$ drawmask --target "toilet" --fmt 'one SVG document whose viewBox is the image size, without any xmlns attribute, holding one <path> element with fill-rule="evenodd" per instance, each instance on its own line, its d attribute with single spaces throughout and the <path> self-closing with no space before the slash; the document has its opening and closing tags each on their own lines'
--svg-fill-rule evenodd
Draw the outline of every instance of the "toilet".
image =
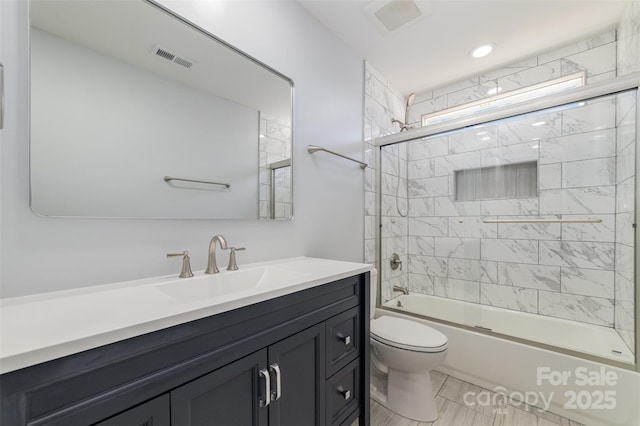
<svg viewBox="0 0 640 426">
<path fill-rule="evenodd" d="M 388 316 L 384 316 L 374 319 L 377 287 L 375 278 L 372 274 L 371 297 L 371 312 L 370 333 L 372 370 L 376 369 L 387 377 L 386 389 L 370 392 L 373 399 L 397 414 L 421 422 L 430 422 L 436 420 L 438 415 L 429 372 L 440 365 L 446 358 L 448 343 L 447 337 L 442 333 L 430 327 L 412 320 Z"/>
</svg>

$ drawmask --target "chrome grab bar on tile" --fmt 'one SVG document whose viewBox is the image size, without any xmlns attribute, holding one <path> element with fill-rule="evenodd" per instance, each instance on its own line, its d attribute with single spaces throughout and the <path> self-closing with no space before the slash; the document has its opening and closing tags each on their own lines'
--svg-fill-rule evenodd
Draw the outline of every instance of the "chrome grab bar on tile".
<svg viewBox="0 0 640 426">
<path fill-rule="evenodd" d="M 368 166 L 367 163 L 362 162 L 349 157 L 330 150 L 320 147 L 313 145 L 307 145 L 307 150 L 309 154 L 312 154 L 318 151 L 324 151 L 331 154 L 335 155 L 348 160 L 358 163 L 362 169 L 366 168 Z"/>
<path fill-rule="evenodd" d="M 507 224 L 530 223 L 590 223 L 602 223 L 602 219 L 484 219 L 483 223 L 491 224 L 495 223 L 500 224 Z"/>
<path fill-rule="evenodd" d="M 188 179 L 165 176 L 164 181 L 168 183 L 171 181 L 178 181 L 189 182 L 206 184 L 217 185 L 225 186 L 226 188 L 230 188 L 231 185 L 227 183 L 223 183 L 207 181 L 199 180 Z"/>
</svg>

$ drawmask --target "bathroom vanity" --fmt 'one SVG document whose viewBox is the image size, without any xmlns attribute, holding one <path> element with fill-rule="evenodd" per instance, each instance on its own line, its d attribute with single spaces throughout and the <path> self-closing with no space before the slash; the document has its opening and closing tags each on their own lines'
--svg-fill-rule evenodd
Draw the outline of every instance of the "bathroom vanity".
<svg viewBox="0 0 640 426">
<path fill-rule="evenodd" d="M 94 425 L 108 426 L 229 425 L 349 425 L 358 417 L 361 425 L 369 424 L 369 265 L 307 258 L 299 258 L 265 264 L 250 265 L 238 271 L 180 280 L 150 280 L 61 293 L 48 300 L 41 296 L 2 301 L 1 392 L 2 401 L 0 423 L 10 425 Z M 138 296 L 148 293 L 148 299 L 130 300 L 132 290 Z M 58 316 L 46 317 L 58 305 Z M 67 326 L 72 330 L 55 330 Z"/>
</svg>

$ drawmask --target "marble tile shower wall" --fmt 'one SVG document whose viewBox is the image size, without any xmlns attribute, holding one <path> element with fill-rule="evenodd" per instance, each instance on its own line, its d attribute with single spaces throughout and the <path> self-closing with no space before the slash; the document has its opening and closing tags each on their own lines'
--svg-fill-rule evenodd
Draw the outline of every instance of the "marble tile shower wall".
<svg viewBox="0 0 640 426">
<path fill-rule="evenodd" d="M 572 44 L 505 67 L 430 91 L 418 93 L 414 104 L 409 111 L 409 122 L 419 127 L 422 115 L 431 113 L 492 96 L 498 88 L 502 93 L 554 79 L 581 71 L 587 71 L 587 84 L 616 77 L 616 32 L 613 30 L 587 40 Z"/>
<path fill-rule="evenodd" d="M 364 136 L 364 158 L 369 166 L 365 170 L 364 188 L 365 194 L 365 262 L 376 265 L 381 276 L 381 297 L 384 302 L 392 297 L 392 287 L 396 285 L 404 287 L 408 285 L 407 265 L 408 261 L 408 219 L 399 215 L 396 204 L 390 205 L 391 197 L 394 203 L 398 176 L 402 176 L 400 184 L 399 206 L 402 214 L 406 214 L 407 202 L 406 183 L 406 148 L 392 148 L 382 173 L 383 188 L 381 196 L 384 204 L 381 219 L 383 225 L 381 233 L 383 251 L 381 265 L 376 264 L 376 160 L 377 151 L 372 144 L 376 138 L 397 132 L 392 123 L 393 117 L 404 118 L 404 96 L 392 88 L 387 80 L 371 66 L 365 63 Z M 390 260 L 392 252 L 397 252 L 403 264 L 402 269 L 390 270 Z M 399 163 L 402 170 L 397 169 Z"/>
<path fill-rule="evenodd" d="M 615 270 L 626 275 L 634 262 L 616 255 L 616 233 L 632 235 L 633 168 L 627 153 L 617 156 L 617 149 L 633 149 L 627 138 L 622 144 L 616 137 L 616 106 L 628 116 L 633 105 L 623 96 L 590 101 L 577 108 L 520 117 L 438 137 L 408 143 L 409 211 L 408 223 L 409 281 L 415 292 L 610 327 L 614 326 Z M 456 202 L 455 198 L 454 171 L 530 161 L 538 162 L 539 197 Z M 533 217 L 544 219 L 602 219 L 602 224 L 487 224 L 485 219 L 529 219 Z M 616 215 L 626 220 L 625 225 L 616 227 Z M 626 240 L 632 255 L 632 241 Z"/>
<path fill-rule="evenodd" d="M 274 182 L 276 187 L 274 200 L 272 200 L 270 164 L 291 158 L 291 124 L 261 113 L 259 132 L 260 136 L 259 147 L 260 182 L 259 195 L 259 219 L 271 219 L 271 202 L 275 203 L 275 219 L 289 218 L 292 214 L 291 191 L 291 167 L 280 169 L 276 173 Z"/>
<path fill-rule="evenodd" d="M 617 105 L 618 134 L 617 151 L 618 159 L 617 164 L 616 241 L 615 310 L 615 329 L 633 352 L 635 346 L 634 317 L 634 270 L 628 266 L 633 261 L 634 249 L 633 234 L 623 232 L 633 220 L 633 187 L 635 176 L 634 162 L 637 136 L 635 132 L 635 121 L 633 117 L 637 117 L 636 107 L 632 107 L 633 101 L 630 96 L 620 99 Z M 640 72 L 640 1 L 636 0 L 629 5 L 623 16 L 618 32 L 617 66 L 619 77 L 633 72 Z"/>
<path fill-rule="evenodd" d="M 560 137 L 575 160 L 551 161 L 552 155 L 561 155 L 550 139 L 538 154 L 540 189 L 546 191 L 541 199 L 502 200 L 460 203 L 455 206 L 443 196 L 433 196 L 433 204 L 420 197 L 410 197 L 409 218 L 403 218 L 394 211 L 395 179 L 392 164 L 383 174 L 383 225 L 389 225 L 382 237 L 395 245 L 394 249 L 382 247 L 383 302 L 392 297 L 391 284 L 409 285 L 412 290 L 428 292 L 432 289 L 468 300 L 474 298 L 481 302 L 479 293 L 481 285 L 493 303 L 515 309 L 559 316 L 622 329 L 623 337 L 632 348 L 633 282 L 626 280 L 627 285 L 612 285 L 622 282 L 621 273 L 613 273 L 612 266 L 622 261 L 614 255 L 619 249 L 612 232 L 623 232 L 613 224 L 630 213 L 619 211 L 621 193 L 615 186 L 622 184 L 616 175 L 613 185 L 605 171 L 590 176 L 594 181 L 576 185 L 570 181 L 592 166 L 605 167 L 619 162 L 633 154 L 617 157 L 620 148 L 636 149 L 634 144 L 622 146 L 621 133 L 610 128 L 587 131 L 581 143 L 578 131 Z M 587 74 L 587 84 L 615 77 L 619 64 L 626 63 L 630 73 L 640 68 L 637 57 L 638 31 L 634 30 L 640 19 L 640 1 L 632 5 L 638 13 L 627 19 L 626 54 L 621 60 L 614 31 L 543 54 L 525 61 L 428 92 L 419 93 L 407 121 L 419 127 L 422 115 L 486 97 L 488 89 L 501 87 L 504 92 L 584 70 Z M 404 100 L 375 69 L 367 65 L 365 96 L 365 159 L 374 166 L 373 139 L 400 130 L 389 122 L 393 118 L 404 119 Z M 601 226 L 579 225 L 495 226 L 495 230 L 479 225 L 477 217 L 455 222 L 456 217 L 500 211 L 504 214 L 544 215 L 556 212 L 543 206 L 558 201 L 572 213 L 586 213 L 580 203 L 596 204 L 607 199 L 607 216 Z M 365 178 L 365 261 L 375 264 L 375 171 L 372 167 Z M 497 131 L 474 142 L 485 151 L 481 157 L 487 165 L 492 157 L 498 165 L 501 155 L 517 162 L 532 159 L 526 151 L 527 143 L 493 146 L 489 140 L 506 137 Z M 447 223 L 447 234 L 436 246 L 434 238 L 409 235 L 406 246 L 407 256 L 401 255 L 405 269 L 396 273 L 386 270 L 390 251 L 403 249 L 402 230 L 434 229 Z M 460 136 L 454 136 L 442 146 L 461 162 L 470 142 Z M 410 177 L 442 169 L 443 163 L 410 161 L 406 170 Z M 474 220 L 476 233 L 499 233 L 495 241 L 475 243 L 466 241 L 461 236 L 464 229 L 471 229 Z M 495 252 L 491 259 L 447 257 L 449 253 L 483 253 L 490 250 Z M 419 260 L 427 263 L 435 275 L 403 271 L 411 270 Z M 569 250 L 575 254 L 566 260 L 553 254 L 554 250 Z M 402 150 L 386 152 L 388 164 L 403 154 Z M 582 259 L 588 247 L 602 261 Z M 420 223 L 419 216 L 425 216 L 431 211 L 442 215 Z M 422 182 L 434 191 L 440 190 L 436 180 Z M 526 280 L 534 288 L 513 286 L 518 279 Z M 614 313 L 614 297 L 616 306 L 630 305 L 626 315 L 621 309 Z M 432 252 L 432 257 L 419 259 L 417 253 Z M 613 117 L 620 117 L 622 107 L 617 105 Z M 478 296 L 469 296 L 468 290 L 478 288 Z M 534 264 L 534 247 L 541 261 Z M 528 262 L 517 262 L 528 253 Z M 415 181 L 409 191 L 418 190 Z M 571 122 L 571 115 L 567 114 L 567 127 Z M 588 140 L 599 141 L 593 147 Z"/>
<path fill-rule="evenodd" d="M 618 30 L 617 62 L 618 74 L 620 76 L 636 72 L 640 72 L 640 0 L 634 0 L 627 8 L 624 13 L 620 24 Z"/>
<path fill-rule="evenodd" d="M 636 133 L 636 97 L 635 92 L 618 96 L 618 101 L 616 105 L 617 132 L 616 159 L 616 195 L 615 276 L 615 327 L 618 332 L 630 349 L 634 350 L 634 331 L 635 327 L 634 314 L 635 299 L 634 288 L 634 234 L 632 226 L 635 221 L 635 211 L 634 207 L 636 190 L 635 185 Z"/>
</svg>

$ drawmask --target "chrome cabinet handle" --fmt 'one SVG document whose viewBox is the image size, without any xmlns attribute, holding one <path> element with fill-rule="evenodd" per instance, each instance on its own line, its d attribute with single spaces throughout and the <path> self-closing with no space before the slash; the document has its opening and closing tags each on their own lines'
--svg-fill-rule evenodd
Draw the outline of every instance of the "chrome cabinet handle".
<svg viewBox="0 0 640 426">
<path fill-rule="evenodd" d="M 342 341 L 344 344 L 345 345 L 349 345 L 351 342 L 351 336 L 349 335 L 345 336 L 340 333 L 338 334 L 337 335 L 338 339 Z"/>
<path fill-rule="evenodd" d="M 350 390 L 346 390 L 341 387 L 340 387 L 337 389 L 339 394 L 341 394 L 345 400 L 349 400 L 351 397 L 351 392 Z"/>
<path fill-rule="evenodd" d="M 272 397 L 274 401 L 280 399 L 282 393 L 281 388 L 281 371 L 278 365 L 279 364 L 271 364 L 270 367 L 271 370 L 274 371 L 276 379 L 276 388 L 275 392 L 272 392 Z"/>
<path fill-rule="evenodd" d="M 271 393 L 270 389 L 271 389 L 269 372 L 265 369 L 260 369 L 259 374 L 264 378 L 265 382 L 265 391 L 264 393 L 265 397 L 264 401 L 262 400 L 259 401 L 260 407 L 264 407 L 268 406 L 271 402 Z"/>
</svg>

